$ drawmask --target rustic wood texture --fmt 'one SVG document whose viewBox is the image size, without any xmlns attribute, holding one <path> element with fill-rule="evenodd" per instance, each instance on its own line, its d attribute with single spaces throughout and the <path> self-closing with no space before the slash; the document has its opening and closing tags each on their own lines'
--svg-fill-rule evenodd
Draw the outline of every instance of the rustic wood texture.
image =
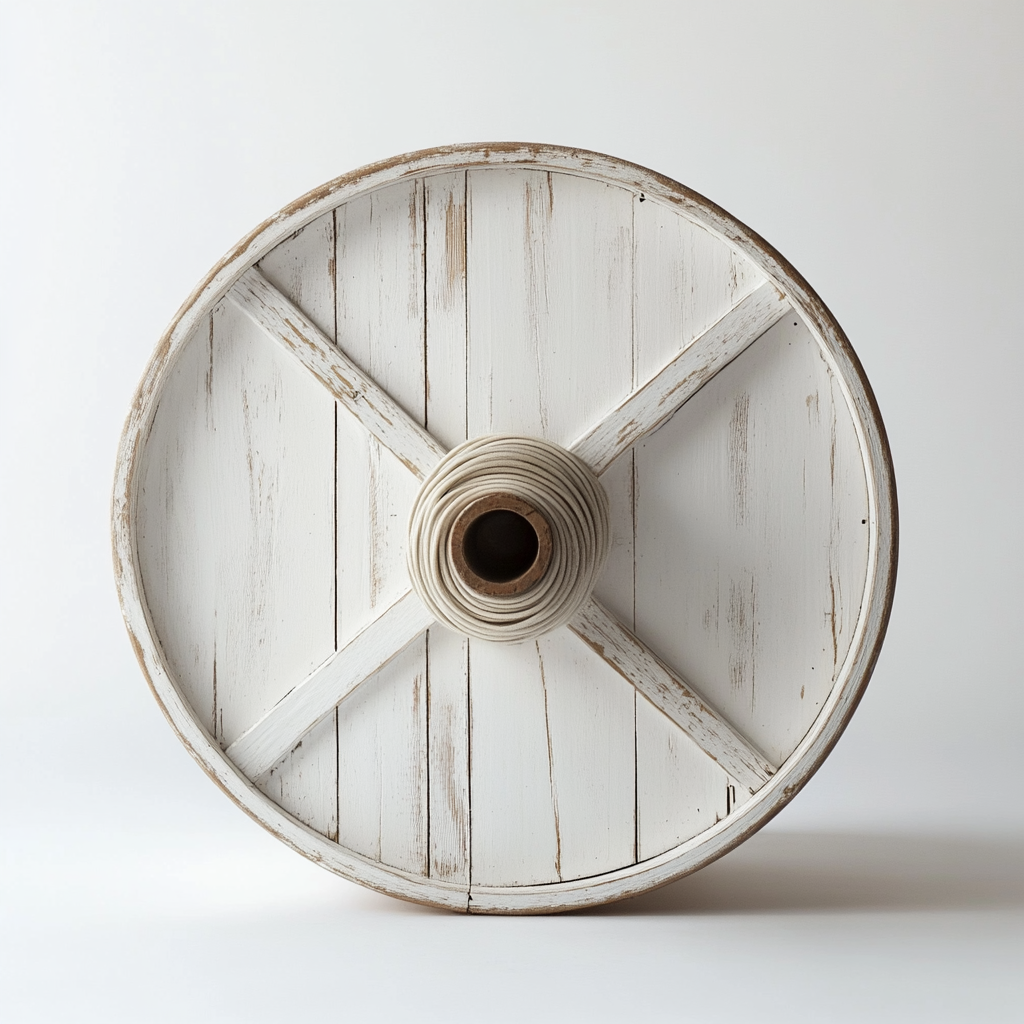
<svg viewBox="0 0 1024 1024">
<path fill-rule="evenodd" d="M 335 654 L 309 676 L 284 695 L 252 726 L 227 747 L 226 754 L 245 775 L 256 780 L 267 772 L 319 722 L 330 713 L 363 682 L 380 670 L 421 636 L 434 620 L 411 590 L 353 637 Z"/>
<path fill-rule="evenodd" d="M 424 178 L 426 307 L 426 427 L 448 449 L 467 440 L 466 313 L 466 171 Z M 469 782 L 470 743 L 469 724 L 469 639 L 439 626 L 427 632 L 428 701 L 427 706 L 428 750 L 429 876 L 469 888 L 470 801 Z"/>
<path fill-rule="evenodd" d="M 760 293 L 760 311 L 755 307 L 752 330 L 744 332 L 740 340 L 765 328 L 783 304 L 750 260 L 697 223 L 656 202 L 645 201 L 642 192 L 634 198 L 633 217 L 635 264 L 634 283 L 633 354 L 634 388 L 660 379 L 665 370 L 685 365 L 702 337 L 716 338 L 713 327 L 747 309 Z M 750 790 L 734 783 L 717 764 L 696 751 L 694 743 L 643 699 L 637 704 L 637 836 L 639 856 L 643 860 L 670 849 L 724 819 L 739 794 L 744 798 Z M 647 582 L 638 565 L 638 553 L 648 550 L 644 519 L 637 512 L 645 506 L 642 466 L 634 448 L 629 454 L 631 487 L 627 521 L 633 537 L 631 593 L 636 597 Z M 644 609 L 642 594 L 633 604 L 633 620 L 621 619 L 634 633 L 638 632 L 637 608 Z M 679 399 L 692 397 L 694 382 L 714 387 L 716 381 L 697 378 Z M 616 606 L 607 604 L 607 591 L 597 594 L 612 611 Z M 603 476 L 607 480 L 620 465 L 615 463 Z"/>
<path fill-rule="evenodd" d="M 851 422 L 838 416 L 841 397 L 803 324 L 793 318 L 782 321 L 678 412 L 671 422 L 637 449 L 637 633 L 664 660 L 683 675 L 741 733 L 777 765 L 785 761 L 817 717 L 849 652 L 866 576 L 869 509 L 862 470 L 849 460 L 858 447 Z"/>
<path fill-rule="evenodd" d="M 470 436 L 504 432 L 526 433 L 567 445 L 630 391 L 632 291 L 631 193 L 583 178 L 532 171 L 470 171 L 468 178 L 468 419 Z M 635 849 L 633 689 L 570 635 L 560 631 L 508 652 L 474 640 L 471 644 L 472 743 L 472 866 L 474 883 L 509 885 L 556 881 L 596 874 L 632 861 Z"/>
<path fill-rule="evenodd" d="M 571 450 L 599 474 L 604 472 L 615 458 L 632 448 L 636 442 L 659 427 L 686 401 L 783 316 L 789 305 L 773 285 L 765 283 L 731 309 L 716 323 L 692 341 L 664 367 L 572 445 Z"/>
<path fill-rule="evenodd" d="M 409 179 L 346 204 L 337 210 L 337 332 L 339 348 L 419 425 L 423 426 L 426 398 L 423 202 L 423 181 Z M 428 868 L 426 637 L 421 637 L 378 672 L 339 708 L 339 841 L 356 852 L 405 870 L 426 875 Z M 338 638 L 342 645 L 409 589 L 405 565 L 406 517 L 416 491 L 416 475 L 354 417 L 339 417 L 337 456 L 338 514 L 337 518 Z"/>
<path fill-rule="evenodd" d="M 333 545 L 333 400 L 300 368 L 284 357 L 231 304 L 221 304 L 211 313 L 206 334 L 196 331 L 173 383 L 182 389 L 169 394 L 168 416 L 189 412 L 188 435 L 169 445 L 162 422 L 156 439 L 164 462 L 153 460 L 155 490 L 141 497 L 147 533 L 141 568 L 152 614 L 179 670 L 179 685 L 204 713 L 203 723 L 223 748 L 230 744 L 333 649 L 334 572 L 322 553 Z M 336 802 L 324 782 L 333 782 L 337 769 L 333 729 L 328 725 L 305 737 L 299 758 L 281 762 L 265 785 L 288 811 L 326 835 L 336 832 Z M 327 215 L 278 247 L 265 262 L 267 271 L 329 329 L 333 328 L 333 218 Z"/>
<path fill-rule="evenodd" d="M 775 767 L 722 720 L 714 709 L 675 673 L 661 662 L 628 630 L 595 601 L 591 600 L 570 620 L 569 629 L 636 688 L 638 692 L 687 733 L 708 756 L 751 791 L 757 791 L 774 773 Z"/>
<path fill-rule="evenodd" d="M 421 480 L 444 454 L 443 449 L 374 381 L 332 344 L 329 338 L 298 309 L 276 290 L 257 269 L 246 272 L 228 295 L 231 302 L 244 312 L 270 337 L 296 358 L 371 434 Z"/>
<path fill-rule="evenodd" d="M 401 896 L 484 913 L 563 909 L 636 893 L 709 861 L 759 825 L 800 787 L 837 738 L 869 674 L 888 617 L 895 552 L 895 512 L 888 452 L 869 390 L 841 332 L 808 286 L 759 239 L 707 201 L 642 169 L 590 153 L 510 145 L 419 154 L 330 184 L 260 229 L 214 271 L 176 321 L 143 380 L 123 440 L 114 500 L 115 560 L 125 617 L 144 668 L 179 735 L 227 791 L 266 826 L 330 868 Z M 418 480 L 445 450 L 470 436 L 500 431 L 535 434 L 587 452 L 611 498 L 614 543 L 605 574 L 578 624 L 590 646 L 566 629 L 511 648 L 464 639 L 410 613 L 396 639 L 378 618 L 406 594 L 405 520 Z"/>
</svg>

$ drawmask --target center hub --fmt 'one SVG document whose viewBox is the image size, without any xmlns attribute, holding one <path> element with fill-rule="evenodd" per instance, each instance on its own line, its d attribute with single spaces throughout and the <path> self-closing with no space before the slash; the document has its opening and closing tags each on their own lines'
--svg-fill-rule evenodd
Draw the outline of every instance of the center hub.
<svg viewBox="0 0 1024 1024">
<path fill-rule="evenodd" d="M 518 642 L 540 636 L 566 623 L 589 596 L 602 570 L 610 547 L 608 496 L 592 471 L 576 456 L 551 442 L 529 437 L 499 435 L 472 439 L 449 452 L 425 478 L 410 514 L 407 560 L 412 586 L 439 622 L 469 636 L 499 642 Z"/>
</svg>

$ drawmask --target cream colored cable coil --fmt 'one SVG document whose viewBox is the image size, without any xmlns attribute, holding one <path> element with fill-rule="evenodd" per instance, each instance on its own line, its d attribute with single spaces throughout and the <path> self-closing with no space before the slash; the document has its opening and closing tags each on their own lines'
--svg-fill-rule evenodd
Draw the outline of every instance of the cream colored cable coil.
<svg viewBox="0 0 1024 1024">
<path fill-rule="evenodd" d="M 589 596 L 607 560 L 611 539 L 608 497 L 594 473 L 579 458 L 559 446 L 536 438 L 512 435 L 494 435 L 473 439 L 451 450 L 426 477 L 412 507 L 406 560 L 413 587 L 434 617 L 455 631 L 485 640 L 512 643 L 535 638 L 565 624 Z M 473 501 L 496 492 L 509 492 L 532 505 L 547 519 L 552 535 L 552 557 L 547 571 L 531 589 L 516 595 L 485 595 L 469 587 L 453 568 L 448 542 L 455 520 Z"/>
</svg>

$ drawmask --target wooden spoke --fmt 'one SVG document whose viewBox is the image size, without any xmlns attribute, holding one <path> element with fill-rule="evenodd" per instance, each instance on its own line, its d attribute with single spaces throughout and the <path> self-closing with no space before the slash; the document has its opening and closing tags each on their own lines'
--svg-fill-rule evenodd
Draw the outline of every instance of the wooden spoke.
<svg viewBox="0 0 1024 1024">
<path fill-rule="evenodd" d="M 265 773 L 298 742 L 307 731 L 350 694 L 368 677 L 377 671 L 414 641 L 434 620 L 417 596 L 411 590 L 288 693 L 255 724 L 227 748 L 226 754 L 247 777 L 256 779 Z"/>
<path fill-rule="evenodd" d="M 714 325 L 688 345 L 660 371 L 632 393 L 614 410 L 574 443 L 570 449 L 600 475 L 615 459 L 645 435 L 656 429 L 721 370 L 778 321 L 791 306 L 774 285 L 765 283 L 741 301 Z"/>
<path fill-rule="evenodd" d="M 591 598 L 569 623 L 569 628 L 635 687 L 639 692 L 682 729 L 735 780 L 753 792 L 759 789 L 777 770 L 767 759 L 733 729 L 676 674 L 663 664 L 644 644 L 597 602 Z"/>
<path fill-rule="evenodd" d="M 226 296 L 266 334 L 294 356 L 385 446 L 419 479 L 423 479 L 447 450 L 408 415 L 390 396 L 359 368 L 254 267 L 242 275 Z"/>
</svg>

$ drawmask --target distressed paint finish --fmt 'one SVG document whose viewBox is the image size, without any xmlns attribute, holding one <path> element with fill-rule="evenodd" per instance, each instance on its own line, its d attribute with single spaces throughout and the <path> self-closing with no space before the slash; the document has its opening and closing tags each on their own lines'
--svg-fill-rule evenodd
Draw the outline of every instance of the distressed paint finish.
<svg viewBox="0 0 1024 1024">
<path fill-rule="evenodd" d="M 417 179 L 398 183 L 337 209 L 337 336 L 340 349 L 421 427 L 425 416 L 423 183 Z M 339 748 L 339 841 L 353 851 L 413 873 L 428 874 L 427 692 L 426 637 L 421 637 L 367 681 L 338 709 Z M 405 564 L 406 518 L 416 491 L 416 476 L 352 416 L 339 416 L 337 455 L 338 516 L 337 553 L 338 593 L 337 626 L 339 644 L 344 644 L 407 591 L 409 584 Z"/>
<path fill-rule="evenodd" d="M 411 644 L 417 641 L 434 620 L 417 596 L 410 591 L 383 612 L 306 678 L 286 693 L 253 725 L 227 747 L 226 754 L 245 775 L 257 780 L 268 771 L 316 725 L 368 678 L 380 671 Z"/>
<path fill-rule="evenodd" d="M 802 322 L 791 316 L 777 325 L 680 410 L 672 421 L 638 447 L 637 632 L 660 656 L 679 670 L 732 724 L 778 765 L 787 759 L 821 711 L 849 651 L 866 577 L 869 509 L 863 474 L 855 462 L 856 440 L 849 418 L 839 418 L 841 395 Z"/>
<path fill-rule="evenodd" d="M 895 511 L 888 451 L 866 382 L 842 333 L 805 282 L 761 240 L 704 199 L 641 168 L 577 150 L 505 144 L 417 154 L 332 182 L 268 222 L 212 272 L 171 328 L 142 383 L 122 442 L 114 501 L 115 562 L 123 609 L 143 668 L 178 734 L 227 792 L 268 828 L 333 870 L 402 896 L 480 912 L 528 912 L 581 906 L 638 892 L 706 863 L 754 830 L 801 786 L 839 735 L 870 672 L 887 619 L 895 558 Z M 261 607 L 243 582 L 225 604 L 238 632 L 227 638 L 217 625 L 218 582 L 233 566 L 196 555 L 221 548 L 222 511 L 244 494 L 236 454 L 288 466 L 259 497 L 263 507 L 293 508 L 292 469 L 314 482 L 300 505 L 338 504 L 338 586 L 330 579 L 330 629 L 342 646 L 404 592 L 404 516 L 415 487 L 416 458 L 396 459 L 328 394 L 322 406 L 337 418 L 337 453 L 322 481 L 312 467 L 320 447 L 293 460 L 295 427 L 318 407 L 285 401 L 283 430 L 270 432 L 266 395 L 290 395 L 292 361 L 221 298 L 259 258 L 261 272 L 330 342 L 336 329 L 342 351 L 402 409 L 408 424 L 427 426 L 423 465 L 463 437 L 499 428 L 537 433 L 565 444 L 586 435 L 696 338 L 768 280 L 796 311 L 716 375 L 669 420 L 612 463 L 603 477 L 613 508 L 613 549 L 597 598 L 781 769 L 751 797 L 594 652 L 565 630 L 519 648 L 497 650 L 434 627 L 323 717 L 259 782 L 266 800 L 219 753 L 335 649 L 316 649 L 317 611 L 293 626 L 277 593 Z M 272 553 L 255 574 L 293 592 L 272 516 L 260 515 L 224 547 Z M 257 410 L 250 424 L 216 388 L 218 346 L 229 383 Z M 791 650 L 801 643 L 828 665 L 827 677 L 801 678 Z M 228 643 L 229 708 L 209 666 L 217 640 Z M 300 614 L 322 606 L 318 583 L 295 597 Z M 239 651 L 247 617 L 259 653 Z M 238 669 L 254 673 L 251 693 L 236 689 Z M 523 756 L 496 727 L 505 715 Z M 254 371 L 271 352 L 263 380 Z"/>
<path fill-rule="evenodd" d="M 730 312 L 748 306 L 757 293 L 764 291 L 770 318 L 779 307 L 772 289 L 750 260 L 707 230 L 657 202 L 648 201 L 641 191 L 633 205 L 635 267 L 633 332 L 634 388 L 659 377 L 674 360 L 683 361 L 694 348 L 694 342 L 730 316 Z M 639 856 L 644 860 L 689 839 L 726 816 L 732 793 L 748 793 L 747 788 L 733 786 L 725 771 L 697 751 L 694 743 L 643 699 L 637 705 L 637 807 Z M 642 478 L 644 468 L 635 449 L 630 452 L 632 488 L 628 523 L 634 537 L 633 594 L 647 583 L 637 576 L 637 552 L 649 550 L 645 517 L 637 515 L 637 505 L 646 490 Z M 634 601 L 634 620 L 626 623 L 635 632 L 639 631 Z M 764 316 L 752 317 L 758 328 L 765 324 Z M 682 666 L 672 662 L 671 667 L 682 672 Z"/>
<path fill-rule="evenodd" d="M 517 170 L 471 171 L 468 176 L 468 434 L 521 432 L 568 445 L 630 392 L 632 289 L 631 194 L 626 190 L 567 175 Z M 563 630 L 507 651 L 477 640 L 470 643 L 472 714 L 472 874 L 474 885 L 552 882 L 599 873 L 632 861 L 635 852 L 633 715 L 635 699 L 632 688 Z"/>
<path fill-rule="evenodd" d="M 334 402 L 308 375 L 285 358 L 231 305 L 223 303 L 214 310 L 206 332 L 197 331 L 174 378 L 175 390 L 166 394 L 166 408 L 179 418 L 174 429 L 160 419 L 148 475 L 156 489 L 140 506 L 146 523 L 143 564 L 152 609 L 186 694 L 204 716 L 203 722 L 222 747 L 230 744 L 333 649 L 334 573 L 322 554 L 333 545 Z M 282 759 L 264 785 L 287 811 L 329 837 L 336 833 L 335 802 L 330 795 L 336 773 L 335 734 L 329 723 L 304 737 L 301 750 Z M 333 216 L 327 215 L 286 241 L 266 261 L 265 272 L 333 332 Z M 178 431 L 175 445 L 167 445 L 168 429 Z M 155 506 L 163 489 L 163 509 Z"/>
<path fill-rule="evenodd" d="M 423 479 L 445 452 L 377 383 L 364 373 L 295 305 L 270 284 L 264 275 L 253 269 L 246 272 L 228 295 L 228 299 L 250 318 L 267 336 L 279 344 L 315 377 L 374 438 L 418 478 Z"/>
<path fill-rule="evenodd" d="M 614 459 L 633 447 L 638 440 L 657 429 L 683 404 L 730 362 L 780 319 L 788 309 L 788 303 L 773 285 L 766 283 L 727 311 L 723 317 L 710 328 L 688 343 L 678 355 L 571 446 L 571 450 L 599 474 L 604 472 Z"/>
<path fill-rule="evenodd" d="M 596 600 L 589 600 L 570 621 L 567 627 L 667 717 L 686 732 L 706 754 L 752 791 L 759 789 L 774 773 L 776 767 L 722 719 L 720 715 L 683 680 L 663 663 L 631 632 L 623 627 Z"/>
<path fill-rule="evenodd" d="M 426 427 L 447 449 L 467 439 L 466 282 L 466 171 L 424 178 L 426 314 Z M 427 724 L 429 795 L 429 876 L 469 887 L 471 825 L 469 779 L 470 750 L 469 713 L 469 640 L 438 625 L 427 636 Z"/>
<path fill-rule="evenodd" d="M 211 490 L 207 485 L 216 465 L 210 397 L 213 377 L 211 317 L 206 317 L 195 327 L 170 375 L 154 414 L 138 488 L 137 517 L 139 573 L 150 620 L 179 693 L 210 737 L 215 733 L 214 650 L 213 624 L 217 605 L 213 553 L 216 549 L 215 521 Z"/>
<path fill-rule="evenodd" d="M 290 546 L 272 553 L 284 563 L 274 584 L 285 601 L 276 621 L 268 615 L 259 645 L 282 647 L 282 633 L 294 632 L 292 616 L 308 616 L 309 636 L 292 655 L 294 667 L 280 673 L 290 686 L 298 682 L 295 672 L 311 669 L 322 654 L 329 654 L 335 646 L 333 623 L 336 596 L 334 575 L 323 557 L 325 546 L 332 543 L 335 496 L 333 486 L 335 403 L 320 389 L 312 389 L 305 379 L 294 397 L 300 422 L 287 424 L 287 433 L 295 439 L 288 453 L 279 450 L 287 472 L 288 520 L 278 523 L 278 531 L 298 534 L 301 545 L 299 556 Z M 280 758 L 259 785 L 282 807 L 332 840 L 337 838 L 337 802 L 334 796 L 337 777 L 336 725 L 333 714 L 302 736 L 295 748 Z M 333 339 L 335 292 L 334 265 L 334 215 L 323 216 L 274 249 L 258 265 L 263 277 L 287 299 L 305 310 L 307 318 Z M 293 378 L 295 367 L 288 367 L 281 377 Z M 257 348 L 266 348 L 265 344 L 252 339 Z M 284 415 L 295 415 L 288 406 Z"/>
</svg>

